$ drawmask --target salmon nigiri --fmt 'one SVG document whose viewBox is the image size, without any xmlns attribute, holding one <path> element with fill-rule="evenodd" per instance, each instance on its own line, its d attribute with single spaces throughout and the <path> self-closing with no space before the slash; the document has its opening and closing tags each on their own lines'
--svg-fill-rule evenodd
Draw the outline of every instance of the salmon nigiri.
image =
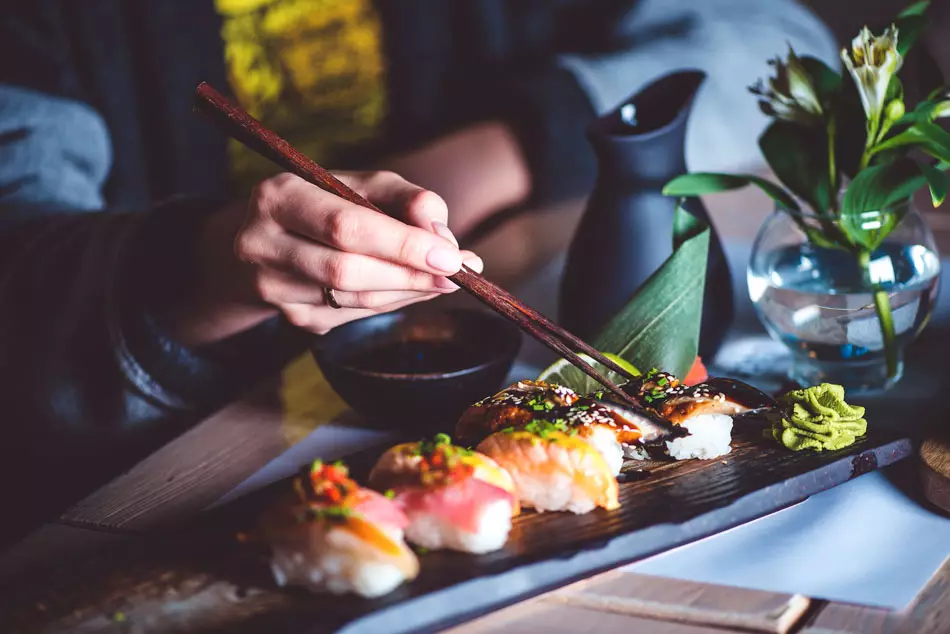
<svg viewBox="0 0 950 634">
<path fill-rule="evenodd" d="M 519 429 L 513 427 L 492 434 L 478 445 L 477 450 L 492 458 L 511 475 L 518 496 L 522 504 L 540 511 L 569 511 L 579 514 L 588 512 L 598 507 L 610 510 L 618 507 L 618 485 L 611 468 L 602 454 L 590 444 L 579 438 L 574 430 L 565 425 L 546 421 L 535 421 Z"/>
<path fill-rule="evenodd" d="M 353 592 L 365 597 L 377 597 L 392 591 L 405 581 L 415 579 L 419 570 L 418 559 L 402 538 L 409 520 L 398 506 L 381 494 L 361 487 L 349 477 L 346 467 L 339 463 L 327 465 L 318 460 L 294 479 L 294 494 L 286 496 L 265 514 L 260 524 L 261 532 L 271 549 L 271 569 L 278 585 L 300 585 L 314 591 L 327 591 L 337 594 Z"/>
<path fill-rule="evenodd" d="M 448 435 L 438 433 L 433 440 L 400 444 L 384 453 L 371 472 L 369 478 L 370 485 L 378 489 L 385 489 L 408 517 L 406 536 L 410 542 L 432 550 L 445 548 L 474 553 L 483 553 L 497 550 L 505 544 L 511 527 L 511 517 L 519 512 L 520 508 L 511 476 L 492 459 L 480 453 L 454 445 Z"/>
</svg>

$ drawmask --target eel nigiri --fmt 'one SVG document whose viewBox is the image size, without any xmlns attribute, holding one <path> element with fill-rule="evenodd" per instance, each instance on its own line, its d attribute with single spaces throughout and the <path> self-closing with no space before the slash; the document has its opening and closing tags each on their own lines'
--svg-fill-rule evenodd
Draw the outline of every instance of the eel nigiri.
<svg viewBox="0 0 950 634">
<path fill-rule="evenodd" d="M 474 444 L 496 431 L 512 426 L 517 427 L 525 425 L 538 418 L 542 418 L 555 411 L 559 411 L 574 404 L 579 399 L 579 395 L 569 388 L 541 381 L 522 380 L 470 406 L 462 415 L 457 423 L 455 433 L 457 440 L 465 444 Z"/>
<path fill-rule="evenodd" d="M 620 472 L 624 457 L 624 446 L 658 442 L 671 434 L 642 414 L 623 404 L 581 396 L 566 387 L 538 381 L 521 381 L 470 407 L 461 417 L 456 428 L 456 434 L 470 442 L 477 442 L 494 432 L 507 428 L 522 429 L 533 422 L 542 421 L 566 425 L 570 430 L 600 451 L 615 475 Z"/>
<path fill-rule="evenodd" d="M 378 489 L 389 489 L 395 502 L 406 514 L 409 522 L 405 532 L 408 541 L 431 550 L 446 548 L 473 553 L 485 553 L 499 549 L 506 543 L 511 526 L 511 517 L 521 511 L 511 476 L 488 456 L 452 444 L 450 436 L 439 434 L 431 441 L 406 443 L 395 446 L 383 454 L 370 473 L 369 484 Z"/>
<path fill-rule="evenodd" d="M 492 458 L 509 472 L 514 482 L 515 490 L 522 504 L 538 511 L 570 511 L 581 515 L 598 507 L 610 510 L 618 507 L 618 485 L 614 473 L 601 453 L 562 423 L 533 421 L 520 430 L 513 427 L 493 433 L 478 445 L 477 450 Z"/>
<path fill-rule="evenodd" d="M 416 577 L 419 570 L 419 560 L 403 540 L 403 532 L 409 522 L 402 510 L 392 501 L 370 489 L 362 488 L 349 477 L 346 467 L 341 464 L 327 465 L 318 460 L 294 479 L 294 493 L 286 496 L 265 513 L 260 524 L 261 533 L 271 548 L 271 569 L 278 586 L 294 585 L 303 586 L 313 591 L 328 591 L 335 594 L 354 592 L 364 597 L 376 597 L 389 593 L 401 584 Z"/>
<path fill-rule="evenodd" d="M 624 386 L 624 390 L 658 415 L 683 431 L 679 435 L 662 437 L 668 454 L 675 459 L 701 458 L 708 459 L 719 457 L 730 452 L 733 420 L 736 416 L 746 415 L 774 408 L 776 403 L 767 395 L 747 384 L 731 379 L 710 379 L 696 385 L 686 386 L 668 373 L 652 371 L 643 377 Z M 623 405 L 614 403 L 611 395 L 597 394 L 603 404 L 622 416 L 625 411 Z"/>
</svg>

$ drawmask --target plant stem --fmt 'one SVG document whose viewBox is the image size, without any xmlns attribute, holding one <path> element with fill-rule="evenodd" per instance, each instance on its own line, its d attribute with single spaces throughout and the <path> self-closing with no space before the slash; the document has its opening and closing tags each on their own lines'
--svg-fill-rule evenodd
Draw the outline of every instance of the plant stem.
<svg viewBox="0 0 950 634">
<path fill-rule="evenodd" d="M 884 348 L 887 372 L 887 377 L 891 379 L 897 376 L 898 369 L 898 351 L 891 308 L 887 291 L 881 288 L 879 284 L 871 283 L 869 267 L 870 261 L 870 251 L 863 250 L 858 253 L 858 260 L 867 280 L 874 289 L 873 293 L 875 309 L 881 331 Z"/>
<path fill-rule="evenodd" d="M 874 154 L 873 149 L 876 144 L 876 139 L 880 123 L 879 120 L 868 120 L 867 135 L 865 150 L 862 154 L 860 165 L 860 169 L 866 168 L 869 164 L 870 160 Z"/>
<path fill-rule="evenodd" d="M 837 184 L 837 175 L 835 159 L 835 139 L 836 121 L 833 114 L 829 119 L 827 127 L 828 147 L 828 159 L 830 183 L 830 197 L 832 210 L 837 210 L 837 195 L 838 191 Z"/>
</svg>

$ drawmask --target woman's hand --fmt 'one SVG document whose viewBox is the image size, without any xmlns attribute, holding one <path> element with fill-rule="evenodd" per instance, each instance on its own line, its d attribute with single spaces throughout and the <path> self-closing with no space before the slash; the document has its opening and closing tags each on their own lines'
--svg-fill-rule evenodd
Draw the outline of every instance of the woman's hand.
<svg viewBox="0 0 950 634">
<path fill-rule="evenodd" d="M 447 207 L 438 195 L 410 183 L 392 172 L 336 173 L 337 178 L 391 215 L 384 215 L 349 202 L 316 187 L 291 174 L 282 174 L 258 184 L 243 213 L 237 208 L 225 209 L 210 220 L 203 234 L 199 282 L 173 320 L 176 339 L 189 346 L 218 340 L 248 328 L 281 311 L 292 325 L 320 334 L 351 320 L 396 309 L 458 289 L 445 277 L 457 273 L 463 262 L 479 272 L 483 262 L 469 251 L 460 251 L 447 225 Z M 328 306 L 324 295 L 329 287 L 341 309 Z"/>
</svg>

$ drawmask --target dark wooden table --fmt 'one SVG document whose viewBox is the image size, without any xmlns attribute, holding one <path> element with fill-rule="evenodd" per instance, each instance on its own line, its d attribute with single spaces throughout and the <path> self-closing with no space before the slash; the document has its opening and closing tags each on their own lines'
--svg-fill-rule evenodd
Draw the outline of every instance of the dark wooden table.
<svg viewBox="0 0 950 634">
<path fill-rule="evenodd" d="M 243 399 L 228 406 L 195 427 L 7 552 L 0 554 L 0 580 L 9 579 L 26 570 L 58 561 L 62 557 L 121 542 L 129 535 L 199 513 L 311 431 L 315 424 L 345 407 L 321 386 L 310 357 L 303 357 L 280 377 L 261 385 Z M 833 632 L 950 632 L 950 563 L 945 563 L 908 609 L 901 612 L 830 602 L 812 598 L 656 578 L 615 570 L 518 604 L 451 630 L 455 634 L 570 631 L 603 633 L 641 631 L 683 634 L 752 631 L 826 633 Z M 580 215 L 580 202 L 512 219 L 505 228 L 481 241 L 476 247 L 487 263 L 487 276 L 511 288 L 563 250 Z M 718 196 L 708 201 L 720 230 L 732 238 L 750 240 L 758 225 L 756 214 L 765 215 L 771 207 L 755 190 Z M 950 247 L 950 224 L 942 217 L 933 218 L 944 252 Z M 307 409 L 320 402 L 320 413 Z M 315 389 L 324 393 L 314 399 Z"/>
</svg>

